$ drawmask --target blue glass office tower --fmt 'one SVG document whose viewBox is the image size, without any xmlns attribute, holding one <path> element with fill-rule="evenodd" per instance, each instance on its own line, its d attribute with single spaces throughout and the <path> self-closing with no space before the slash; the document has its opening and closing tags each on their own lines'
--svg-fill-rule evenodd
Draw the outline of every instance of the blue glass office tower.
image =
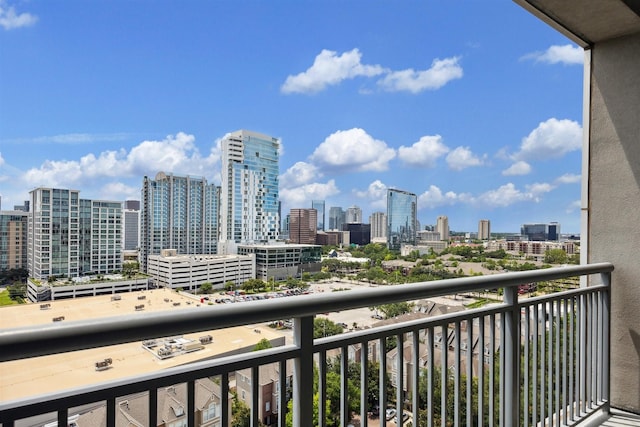
<svg viewBox="0 0 640 427">
<path fill-rule="evenodd" d="M 415 194 L 400 190 L 394 189 L 387 189 L 387 245 L 389 249 L 399 250 L 402 244 L 406 244 L 415 245 L 416 237 L 417 201 L 417 197 Z"/>
<path fill-rule="evenodd" d="M 317 213 L 317 230 L 319 230 L 324 231 L 325 227 L 324 225 L 325 223 L 325 201 L 323 200 L 313 200 L 312 203 L 312 209 L 316 209 Z"/>
<path fill-rule="evenodd" d="M 224 254 L 236 253 L 237 244 L 267 243 L 278 239 L 280 230 L 279 217 L 279 139 L 247 130 L 240 130 L 229 134 L 222 140 L 222 156 L 220 214 L 220 237 L 219 252 Z"/>
</svg>

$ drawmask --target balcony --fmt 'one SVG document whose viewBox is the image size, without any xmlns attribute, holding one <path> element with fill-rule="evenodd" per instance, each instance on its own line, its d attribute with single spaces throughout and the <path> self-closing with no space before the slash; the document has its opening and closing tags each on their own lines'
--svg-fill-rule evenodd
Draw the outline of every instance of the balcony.
<svg viewBox="0 0 640 427">
<path fill-rule="evenodd" d="M 232 304 L 100 319 L 88 322 L 64 322 L 41 328 L 0 330 L 0 363 L 156 338 L 160 329 L 165 336 L 260 324 L 281 319 L 293 319 L 293 343 L 274 348 L 199 361 L 136 376 L 13 400 L 5 396 L 0 404 L 0 421 L 3 427 L 47 424 L 41 420 L 58 420 L 58 424 L 82 425 L 83 411 L 94 413 L 90 426 L 165 425 L 166 394 L 183 388 L 184 402 L 171 406 L 177 424 L 187 426 L 230 425 L 231 413 L 230 378 L 246 378 L 252 427 L 268 421 L 287 426 L 287 411 L 294 426 L 323 425 L 395 425 L 393 414 L 404 414 L 405 425 L 457 425 L 552 426 L 559 425 L 611 425 L 609 402 L 610 297 L 612 264 L 595 264 L 403 285 Z M 313 319 L 316 314 L 479 291 L 496 288 L 503 289 L 503 303 L 321 338 L 313 339 Z M 532 298 L 520 298 L 517 291 L 520 284 L 567 278 L 581 276 L 581 288 Z M 340 400 L 330 404 L 338 410 L 329 415 L 327 406 L 314 404 L 314 399 L 327 400 L 329 369 L 339 366 Z M 264 367 L 276 366 L 277 377 L 271 401 L 260 388 Z M 201 391 L 215 389 L 216 403 L 203 407 Z M 133 397 L 144 402 L 143 416 L 132 416 Z M 265 399 L 269 400 L 270 420 L 264 420 Z M 377 378 L 377 390 L 372 393 L 368 383 Z M 371 414 L 377 410 L 381 417 L 372 419 Z"/>
</svg>

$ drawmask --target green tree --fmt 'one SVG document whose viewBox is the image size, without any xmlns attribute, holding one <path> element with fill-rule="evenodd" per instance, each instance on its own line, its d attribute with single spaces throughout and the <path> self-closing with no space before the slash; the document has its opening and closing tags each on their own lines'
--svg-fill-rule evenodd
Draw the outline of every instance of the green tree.
<svg viewBox="0 0 640 427">
<path fill-rule="evenodd" d="M 411 312 L 413 308 L 413 303 L 405 302 L 400 302 L 398 303 L 393 303 L 381 305 L 374 308 L 383 313 L 386 318 L 391 318 L 396 317 L 403 314 Z"/>
<path fill-rule="evenodd" d="M 207 294 L 211 293 L 212 289 L 212 285 L 210 282 L 206 282 L 201 285 L 199 290 L 201 294 L 202 293 Z"/>
<path fill-rule="evenodd" d="M 270 341 L 266 338 L 263 338 L 254 346 L 253 351 L 258 351 L 266 349 L 272 348 L 272 345 Z"/>
<path fill-rule="evenodd" d="M 329 336 L 335 335 L 339 334 L 343 332 L 343 327 L 324 317 L 316 317 L 314 320 L 314 339 Z"/>
<path fill-rule="evenodd" d="M 567 264 L 567 256 L 566 252 L 562 249 L 549 249 L 545 251 L 544 263 L 551 264 Z"/>
<path fill-rule="evenodd" d="M 232 408 L 232 413 L 230 427 L 249 427 L 251 423 L 251 411 L 248 405 L 244 402 L 238 398 L 237 394 L 234 393 L 233 397 Z"/>
</svg>

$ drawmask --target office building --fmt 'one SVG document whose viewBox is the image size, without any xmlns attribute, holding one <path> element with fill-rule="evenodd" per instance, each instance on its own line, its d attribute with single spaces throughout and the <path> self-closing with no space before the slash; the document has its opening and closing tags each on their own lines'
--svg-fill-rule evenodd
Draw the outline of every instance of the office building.
<svg viewBox="0 0 640 427">
<path fill-rule="evenodd" d="M 440 235 L 441 240 L 449 241 L 449 228 L 448 217 L 446 216 L 438 216 L 436 224 L 436 230 L 434 230 L 441 234 Z"/>
<path fill-rule="evenodd" d="M 134 200 L 128 200 L 124 202 L 123 219 L 123 248 L 122 246 L 123 251 L 136 251 L 139 247 L 140 201 Z"/>
<path fill-rule="evenodd" d="M 80 199 L 78 190 L 47 188 L 40 187 L 30 192 L 30 204 L 32 212 L 29 218 L 27 263 L 30 277 L 44 279 L 51 277 L 76 277 L 88 274 L 108 273 L 121 270 L 122 266 L 121 246 L 122 232 L 122 202 Z"/>
<path fill-rule="evenodd" d="M 331 207 L 329 210 L 329 230 L 333 230 L 342 231 L 342 227 L 346 220 L 346 214 L 344 210 L 340 207 Z"/>
<path fill-rule="evenodd" d="M 147 271 L 147 256 L 160 254 L 163 249 L 175 249 L 178 254 L 217 254 L 218 229 L 219 188 L 212 184 L 208 184 L 206 179 L 186 176 L 180 176 L 159 172 L 153 180 L 145 176 L 143 180 L 140 220 L 140 262 L 142 271 Z"/>
<path fill-rule="evenodd" d="M 324 231 L 325 223 L 325 201 L 323 200 L 314 200 L 312 201 L 312 205 L 311 207 L 317 211 L 317 230 Z"/>
<path fill-rule="evenodd" d="M 315 273 L 321 271 L 322 265 L 322 247 L 318 245 L 290 244 L 279 244 L 267 244 L 237 245 L 238 255 L 255 255 L 255 264 L 256 270 L 255 277 L 266 282 L 285 280 L 289 278 L 300 278 L 303 272 Z"/>
<path fill-rule="evenodd" d="M 482 219 L 479 221 L 478 230 L 478 239 L 481 240 L 488 240 L 491 238 L 490 225 L 490 221 L 486 219 Z"/>
<path fill-rule="evenodd" d="M 314 209 L 301 209 L 298 208 L 290 210 L 289 219 L 289 239 L 290 243 L 305 244 L 316 244 L 317 224 L 317 211 Z"/>
<path fill-rule="evenodd" d="M 346 223 L 349 224 L 361 224 L 362 222 L 362 211 L 360 207 L 354 205 L 354 206 L 347 208 L 346 215 Z"/>
<path fill-rule="evenodd" d="M 344 233 L 342 243 L 345 244 L 352 244 L 362 246 L 366 245 L 371 243 L 371 224 L 353 223 L 343 224 Z M 344 238 L 344 234 L 347 234 L 348 238 Z"/>
<path fill-rule="evenodd" d="M 18 211 L 0 211 L 0 271 L 11 269 L 27 269 L 28 216 L 28 212 Z"/>
<path fill-rule="evenodd" d="M 222 142 L 222 157 L 220 215 L 220 253 L 236 253 L 237 244 L 267 243 L 276 241 L 279 237 L 280 222 L 279 213 L 280 206 L 278 185 L 279 165 L 279 139 L 246 130 L 240 130 L 227 135 Z"/>
<path fill-rule="evenodd" d="M 560 236 L 560 224 L 557 222 L 552 222 L 550 223 L 535 223 L 523 224 L 521 227 L 521 235 L 525 240 L 534 241 L 558 241 Z"/>
<path fill-rule="evenodd" d="M 383 212 L 374 212 L 369 216 L 369 221 L 371 228 L 371 242 L 384 242 L 386 245 L 387 239 L 387 215 Z"/>
<path fill-rule="evenodd" d="M 396 189 L 387 189 L 387 245 L 388 249 L 399 250 L 403 244 L 411 245 L 415 245 L 416 239 L 417 196 L 412 193 Z"/>
</svg>

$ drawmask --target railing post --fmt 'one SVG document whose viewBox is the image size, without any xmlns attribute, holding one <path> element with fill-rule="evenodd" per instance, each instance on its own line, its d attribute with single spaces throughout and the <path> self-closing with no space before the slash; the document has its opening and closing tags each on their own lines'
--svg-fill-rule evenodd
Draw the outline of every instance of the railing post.
<svg viewBox="0 0 640 427">
<path fill-rule="evenodd" d="M 602 305 L 602 339 L 603 347 L 602 370 L 602 399 L 608 403 L 610 396 L 610 323 L 611 309 L 610 305 L 611 297 L 611 272 L 607 272 L 605 273 L 601 273 L 601 278 L 603 285 L 607 286 L 607 290 L 603 292 Z"/>
<path fill-rule="evenodd" d="M 517 287 L 506 287 L 504 290 L 504 303 L 510 305 L 510 310 L 506 312 L 504 317 L 505 321 L 504 330 L 505 341 L 504 346 L 501 342 L 501 348 L 504 349 L 504 368 L 505 378 L 502 379 L 501 386 L 503 387 L 504 405 L 504 412 L 505 420 L 501 425 L 512 427 L 519 425 L 519 358 L 520 346 L 519 333 L 520 311 L 518 306 Z"/>
<path fill-rule="evenodd" d="M 300 349 L 300 356 L 294 360 L 293 383 L 293 427 L 300 427 L 307 426 L 313 417 L 313 326 L 314 320 L 313 315 L 294 319 L 293 332 L 295 345 Z"/>
</svg>

